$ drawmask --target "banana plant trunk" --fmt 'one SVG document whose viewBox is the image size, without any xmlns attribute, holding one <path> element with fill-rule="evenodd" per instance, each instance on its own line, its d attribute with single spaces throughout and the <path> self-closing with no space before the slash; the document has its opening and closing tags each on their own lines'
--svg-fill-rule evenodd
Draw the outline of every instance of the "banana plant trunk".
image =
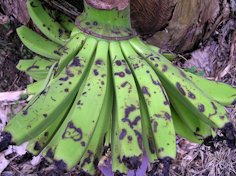
<svg viewBox="0 0 236 176">
<path fill-rule="evenodd" d="M 117 0 L 85 0 L 87 3 L 97 9 L 105 9 L 107 10 L 117 8 L 118 10 L 122 10 L 128 7 L 129 5 L 129 0 L 121 0 L 123 1 Z"/>
</svg>

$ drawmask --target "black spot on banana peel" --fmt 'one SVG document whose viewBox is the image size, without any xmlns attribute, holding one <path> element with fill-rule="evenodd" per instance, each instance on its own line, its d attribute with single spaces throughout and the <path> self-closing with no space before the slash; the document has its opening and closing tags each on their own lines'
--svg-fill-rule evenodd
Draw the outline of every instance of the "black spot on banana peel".
<svg viewBox="0 0 236 176">
<path fill-rule="evenodd" d="M 48 150 L 46 154 L 46 158 L 47 157 L 51 159 L 53 159 L 54 155 L 54 154 L 51 148 L 49 149 Z"/>
<path fill-rule="evenodd" d="M 141 162 L 140 158 L 135 156 L 136 157 L 123 157 L 122 161 L 128 169 L 134 170 L 138 170 L 136 169 L 140 168 L 141 164 Z"/>
<path fill-rule="evenodd" d="M 55 166 L 59 171 L 66 172 L 67 168 L 67 164 L 62 160 L 58 161 L 55 161 Z"/>
<path fill-rule="evenodd" d="M 14 145 L 14 143 L 12 143 L 12 137 L 10 133 L 6 132 L 2 132 L 1 134 L 0 147 L 0 152 L 1 152 L 7 149 L 9 145 Z"/>
<path fill-rule="evenodd" d="M 117 170 L 114 174 L 114 176 L 125 176 L 126 174 L 125 173 L 121 173 L 118 171 Z"/>
<path fill-rule="evenodd" d="M 149 176 L 160 175 L 161 176 L 169 176 L 169 171 L 171 164 L 171 163 L 173 159 L 168 157 L 164 157 L 166 158 L 161 159 L 158 161 L 154 163 L 153 162 L 152 169 L 146 174 Z M 162 170 L 160 169 L 162 168 Z M 161 166 L 162 164 L 162 167 Z"/>
<path fill-rule="evenodd" d="M 38 151 L 36 150 L 41 150 L 41 146 L 39 142 L 36 142 L 34 148 L 34 150 Z"/>
</svg>

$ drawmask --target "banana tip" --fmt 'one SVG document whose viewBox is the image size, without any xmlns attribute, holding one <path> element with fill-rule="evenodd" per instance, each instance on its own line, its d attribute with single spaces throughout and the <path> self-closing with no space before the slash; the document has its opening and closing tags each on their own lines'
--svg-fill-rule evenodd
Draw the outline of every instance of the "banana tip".
<svg viewBox="0 0 236 176">
<path fill-rule="evenodd" d="M 125 176 L 127 174 L 123 173 L 122 173 L 118 171 L 117 170 L 114 174 L 114 176 Z"/>
<path fill-rule="evenodd" d="M 140 168 L 141 164 L 142 164 L 140 160 L 140 157 L 134 156 L 132 157 L 123 157 L 123 158 L 122 160 L 126 167 L 131 170 L 138 170 L 136 169 Z"/>
<path fill-rule="evenodd" d="M 165 157 L 165 158 L 159 160 L 159 162 L 155 162 L 152 166 L 152 168 L 148 173 L 148 175 L 156 175 L 169 176 L 169 172 L 171 164 L 173 159 L 169 157 Z"/>
<path fill-rule="evenodd" d="M 65 172 L 67 169 L 67 164 L 62 160 L 58 160 L 60 161 L 55 161 L 55 167 L 60 171 Z"/>
<path fill-rule="evenodd" d="M 236 98 L 232 103 L 231 105 L 236 105 Z"/>
<path fill-rule="evenodd" d="M 12 139 L 12 135 L 10 133 L 6 132 L 2 132 L 1 134 L 0 147 L 0 152 L 1 152 L 7 149 L 9 145 L 13 144 L 12 143 L 11 141 Z"/>
</svg>

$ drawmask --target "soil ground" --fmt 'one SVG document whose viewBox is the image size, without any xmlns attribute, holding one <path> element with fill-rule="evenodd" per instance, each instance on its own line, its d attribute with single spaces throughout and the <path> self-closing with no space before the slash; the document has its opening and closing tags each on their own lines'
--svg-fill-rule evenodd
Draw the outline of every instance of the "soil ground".
<svg viewBox="0 0 236 176">
<path fill-rule="evenodd" d="M 25 87 L 29 82 L 29 77 L 16 69 L 16 65 L 18 62 L 20 58 L 24 58 L 24 48 L 17 35 L 16 34 L 15 29 L 15 25 L 6 24 L 0 26 L 0 81 L 1 79 L 0 86 L 0 92 L 5 92 L 10 91 L 21 90 L 25 88 Z"/>
</svg>

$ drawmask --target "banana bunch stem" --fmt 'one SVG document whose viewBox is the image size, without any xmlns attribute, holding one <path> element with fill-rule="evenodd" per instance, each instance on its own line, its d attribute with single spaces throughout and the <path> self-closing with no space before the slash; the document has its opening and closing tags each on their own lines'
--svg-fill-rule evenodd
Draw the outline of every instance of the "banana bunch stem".
<svg viewBox="0 0 236 176">
<path fill-rule="evenodd" d="M 42 4 L 40 0 L 27 0 L 27 7 L 31 18 L 44 36 L 38 34 L 25 26 L 18 28 L 17 33 L 24 44 L 37 55 L 31 59 L 22 59 L 17 66 L 18 69 L 27 73 L 36 81 L 32 84 L 28 85 L 27 90 L 33 97 L 25 108 L 9 121 L 1 135 L 0 151 L 6 150 L 9 145 L 19 145 L 29 140 L 27 148 L 28 152 L 34 155 L 43 155 L 49 162 L 54 162 L 60 170 L 69 170 L 77 165 L 84 172 L 94 176 L 104 150 L 109 146 L 112 154 L 112 171 L 117 174 L 125 174 L 130 170 L 137 170 L 141 165 L 143 153 L 147 154 L 149 161 L 155 167 L 158 162 L 163 163 L 163 174 L 167 176 L 171 162 L 176 156 L 176 135 L 180 135 L 190 141 L 199 144 L 206 143 L 219 128 L 222 132 L 223 138 L 231 148 L 235 148 L 235 131 L 228 117 L 224 106 L 236 103 L 236 89 L 228 85 L 207 80 L 201 77 L 185 71 L 173 65 L 170 60 L 160 53 L 158 48 L 148 45 L 141 40 L 131 26 L 129 5 L 128 1 L 97 1 L 102 4 L 97 4 L 90 0 L 85 0 L 85 10 L 73 23 L 69 17 L 54 11 L 47 10 Z M 150 172 L 153 176 L 157 174 L 154 170 Z"/>
</svg>

